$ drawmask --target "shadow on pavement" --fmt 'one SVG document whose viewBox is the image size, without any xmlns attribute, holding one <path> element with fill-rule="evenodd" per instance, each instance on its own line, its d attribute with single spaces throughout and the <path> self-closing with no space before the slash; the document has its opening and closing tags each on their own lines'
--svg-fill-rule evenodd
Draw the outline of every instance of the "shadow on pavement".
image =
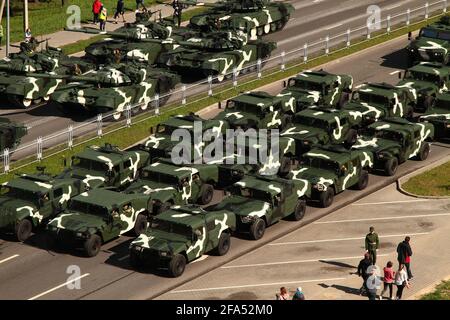
<svg viewBox="0 0 450 320">
<path fill-rule="evenodd" d="M 350 268 L 355 269 L 358 267 L 348 264 L 342 262 L 332 261 L 319 260 L 319 262 L 323 263 L 328 264 L 342 268 Z"/>
</svg>

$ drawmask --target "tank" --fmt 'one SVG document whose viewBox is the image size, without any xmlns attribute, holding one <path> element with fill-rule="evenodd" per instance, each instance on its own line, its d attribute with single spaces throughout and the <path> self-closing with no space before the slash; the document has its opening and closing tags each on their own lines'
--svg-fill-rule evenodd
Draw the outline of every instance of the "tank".
<svg viewBox="0 0 450 320">
<path fill-rule="evenodd" d="M 3 155 L 3 150 L 6 148 L 13 149 L 20 144 L 21 138 L 27 134 L 27 127 L 23 126 L 23 125 L 10 122 L 7 118 L 0 118 L 0 155 Z"/>
</svg>

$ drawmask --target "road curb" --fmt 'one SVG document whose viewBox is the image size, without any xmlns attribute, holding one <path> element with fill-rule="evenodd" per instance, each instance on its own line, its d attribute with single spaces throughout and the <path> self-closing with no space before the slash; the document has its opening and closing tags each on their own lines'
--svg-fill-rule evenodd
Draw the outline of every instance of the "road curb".
<svg viewBox="0 0 450 320">
<path fill-rule="evenodd" d="M 447 277 L 441 280 L 433 282 L 431 285 L 421 290 L 410 297 L 407 298 L 407 300 L 418 300 L 424 295 L 433 292 L 438 285 L 445 281 L 450 281 L 450 276 Z"/>
</svg>

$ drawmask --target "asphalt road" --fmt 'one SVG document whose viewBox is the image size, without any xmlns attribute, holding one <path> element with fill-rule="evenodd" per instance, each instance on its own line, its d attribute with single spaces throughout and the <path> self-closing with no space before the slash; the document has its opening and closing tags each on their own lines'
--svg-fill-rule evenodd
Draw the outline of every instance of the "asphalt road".
<svg viewBox="0 0 450 320">
<path fill-rule="evenodd" d="M 328 210 L 309 207 L 304 221 L 297 223 L 283 221 L 269 228 L 261 241 L 257 242 L 237 238 L 233 238 L 232 248 L 226 257 L 213 257 L 190 264 L 181 278 L 173 279 L 165 277 L 163 272 L 156 274 L 149 272 L 136 272 L 131 269 L 127 259 L 130 237 L 122 237 L 105 245 L 99 255 L 94 258 L 85 258 L 74 252 L 54 251 L 46 245 L 45 238 L 41 235 L 34 236 L 25 244 L 16 243 L 0 240 L 0 299 L 27 299 L 31 298 L 48 299 L 146 299 L 158 296 L 223 265 L 227 262 L 297 229 L 301 226 L 320 218 L 345 205 L 350 204 L 368 194 L 392 183 L 396 179 L 371 175 L 368 189 L 363 192 L 349 190 L 337 196 L 334 205 Z M 324 67 L 331 72 L 348 72 L 354 75 L 357 83 L 365 81 L 382 81 L 393 82 L 397 81 L 396 76 L 391 74 L 401 65 L 402 56 L 396 53 L 406 45 L 406 39 L 398 39 L 371 49 L 363 51 L 352 57 L 344 58 L 329 64 Z M 430 158 L 426 162 L 410 161 L 400 166 L 398 176 L 414 171 L 430 163 L 438 160 L 450 154 L 449 145 L 437 143 L 432 146 Z M 70 290 L 64 285 L 68 280 L 67 267 L 75 264 L 80 267 L 81 286 L 80 290 Z M 281 85 L 277 83 L 262 89 L 275 93 L 281 89 Z M 217 201 L 219 196 L 218 192 L 214 200 Z M 208 114 L 216 112 L 213 108 Z"/>
<path fill-rule="evenodd" d="M 425 4 L 426 0 L 348 0 L 344 1 L 324 0 L 317 0 L 313 1 L 307 0 L 290 1 L 297 9 L 283 31 L 269 35 L 267 39 L 278 42 L 278 48 L 272 55 L 277 56 L 283 51 L 287 52 L 287 59 L 303 54 L 303 50 L 288 54 L 293 50 L 300 48 L 306 43 L 312 44 L 322 40 L 327 36 L 331 36 L 345 32 L 348 28 L 355 29 L 366 24 L 368 15 L 367 10 L 370 5 L 377 5 L 381 7 L 383 20 L 389 15 L 393 16 L 401 13 L 405 13 L 408 8 L 418 8 Z M 54 138 L 44 142 L 44 149 L 60 143 L 66 142 L 68 137 L 67 132 L 68 125 L 78 126 L 88 118 L 78 115 L 74 118 L 69 118 L 53 107 L 43 105 L 30 110 L 12 109 L 7 109 L 8 105 L 0 106 L 0 115 L 8 118 L 13 121 L 26 124 L 30 129 L 28 135 L 22 139 L 22 145 L 29 145 L 39 137 L 54 136 Z M 12 155 L 12 159 L 20 159 L 35 152 L 37 146 L 33 145 L 25 150 L 20 150 Z M 84 126 L 74 132 L 74 137 L 96 130 L 96 123 Z M 199 85 L 188 90 L 190 94 L 197 94 L 207 91 L 207 85 Z M 172 96 L 169 101 L 181 101 L 181 94 L 177 93 Z M 277 59 L 267 63 L 266 68 L 281 62 Z M 366 34 L 366 29 L 351 35 L 355 37 Z M 331 43 L 344 41 L 345 37 L 330 41 Z M 55 137 L 55 133 L 65 132 L 66 133 Z M 398 19 L 393 18 L 391 23 L 395 23 Z M 349 73 L 348 69 L 343 73 Z"/>
</svg>

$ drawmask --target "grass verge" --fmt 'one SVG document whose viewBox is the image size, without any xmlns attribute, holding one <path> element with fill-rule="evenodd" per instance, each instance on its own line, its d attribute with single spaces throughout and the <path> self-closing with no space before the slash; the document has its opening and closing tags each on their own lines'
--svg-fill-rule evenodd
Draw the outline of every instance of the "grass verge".
<svg viewBox="0 0 450 320">
<path fill-rule="evenodd" d="M 424 295 L 419 299 L 422 300 L 450 300 L 450 281 L 443 281 L 442 283 L 437 286 L 433 292 Z"/>
<path fill-rule="evenodd" d="M 423 196 L 450 196 L 450 161 L 442 165 L 424 173 L 414 177 L 407 181 L 402 187 L 406 191 L 413 194 Z"/>
</svg>

